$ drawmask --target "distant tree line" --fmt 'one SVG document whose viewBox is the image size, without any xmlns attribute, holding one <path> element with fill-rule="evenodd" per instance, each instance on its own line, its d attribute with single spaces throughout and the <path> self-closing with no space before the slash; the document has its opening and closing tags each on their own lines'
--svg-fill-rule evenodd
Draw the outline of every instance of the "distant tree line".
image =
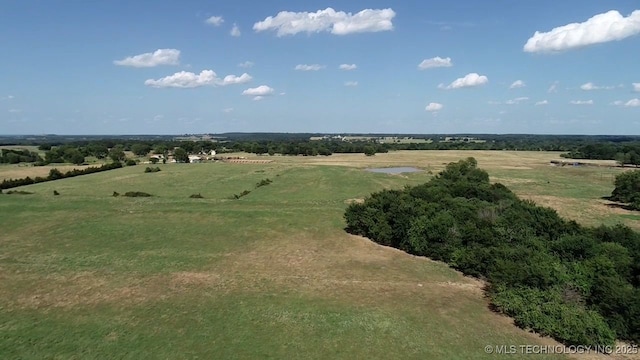
<svg viewBox="0 0 640 360">
<path fill-rule="evenodd" d="M 37 177 L 33 178 L 29 177 L 18 179 L 4 179 L 0 185 L 0 189 L 6 189 L 38 183 L 83 175 L 89 174 L 121 168 L 122 164 L 118 161 L 113 163 L 108 163 L 98 167 L 89 167 L 82 169 L 73 169 L 64 173 L 55 168 L 51 169 L 47 177 Z"/>
<path fill-rule="evenodd" d="M 632 165 L 636 166 L 640 165 L 640 142 L 626 142 L 618 143 L 602 142 L 583 145 L 561 156 L 576 159 L 616 160 L 621 165 Z"/>
<path fill-rule="evenodd" d="M 399 190 L 386 190 L 372 194 L 362 203 L 351 204 L 344 213 L 348 232 L 367 237 L 383 245 L 394 247 L 409 253 L 443 261 L 466 274 L 485 279 L 489 285 L 487 291 L 494 309 L 513 317 L 518 326 L 550 336 L 568 345 L 612 345 L 616 339 L 640 343 L 640 235 L 623 225 L 589 228 L 561 218 L 553 209 L 541 207 L 530 201 L 522 200 L 502 184 L 490 184 L 488 174 L 478 167 L 474 158 L 450 164 L 428 183 Z"/>
<path fill-rule="evenodd" d="M 171 137 L 127 137 L 107 139 L 95 138 L 84 140 L 45 142 L 38 144 L 40 150 L 45 152 L 44 158 L 40 158 L 36 153 L 23 150 L 4 150 L 0 160 L 6 163 L 33 162 L 37 165 L 56 163 L 84 164 L 87 157 L 94 157 L 100 160 L 126 161 L 126 152 L 130 152 L 137 156 L 146 156 L 150 154 L 163 154 L 166 158 L 169 153 L 179 156 L 182 162 L 187 162 L 188 154 L 209 153 L 214 149 L 217 153 L 244 152 L 262 155 L 283 155 L 324 156 L 336 153 L 361 153 L 369 155 L 397 150 L 491 150 L 558 151 L 565 152 L 561 156 L 579 159 L 603 159 L 616 160 L 621 164 L 640 165 L 640 142 L 637 137 L 621 136 L 522 135 L 480 135 L 456 136 L 457 141 L 447 141 L 445 135 L 414 135 L 419 141 L 406 143 L 389 141 L 383 142 L 375 140 L 343 140 L 330 137 L 320 140 L 310 140 L 309 134 L 253 134 L 231 133 L 215 141 L 205 140 L 177 140 Z"/>
<path fill-rule="evenodd" d="M 38 153 L 34 152 L 24 149 L 1 149 L 0 154 L 0 163 L 11 164 L 16 164 L 26 162 L 38 162 L 43 160 Z"/>
</svg>

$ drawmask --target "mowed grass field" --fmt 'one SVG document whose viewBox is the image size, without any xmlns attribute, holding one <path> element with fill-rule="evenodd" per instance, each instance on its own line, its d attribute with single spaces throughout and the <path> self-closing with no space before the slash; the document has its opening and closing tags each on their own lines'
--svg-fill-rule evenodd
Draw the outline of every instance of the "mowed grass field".
<svg viewBox="0 0 640 360">
<path fill-rule="evenodd" d="M 275 161 L 267 164 L 232 164 L 220 163 L 159 165 L 161 173 L 144 173 L 144 165 L 17 188 L 35 193 L 31 195 L 0 195 L 0 359 L 78 358 L 161 359 L 331 358 L 360 359 L 492 359 L 499 355 L 485 353 L 485 346 L 557 344 L 512 326 L 511 319 L 490 312 L 482 291 L 482 283 L 455 272 L 442 263 L 414 257 L 344 233 L 343 212 L 348 203 L 385 188 L 395 188 L 422 183 L 450 162 L 473 155 L 494 180 L 503 182 L 519 194 L 557 209 L 561 214 L 587 224 L 623 222 L 638 229 L 639 214 L 608 206 L 600 197 L 610 195 L 614 176 L 622 169 L 587 167 L 552 167 L 547 164 L 560 154 L 531 152 L 413 151 L 365 156 L 360 154 L 323 157 L 269 157 Z M 375 166 L 417 166 L 425 172 L 401 175 L 374 174 L 362 169 Z M 155 195 L 150 198 L 112 197 L 113 192 L 142 191 Z M 245 189 L 252 192 L 238 200 L 231 198 Z M 274 180 L 270 185 L 254 188 L 264 178 Z M 554 355 L 535 355 L 538 359 L 559 358 Z M 193 194 L 202 194 L 202 199 L 188 198 Z M 520 352 L 508 358 L 525 358 Z"/>
</svg>

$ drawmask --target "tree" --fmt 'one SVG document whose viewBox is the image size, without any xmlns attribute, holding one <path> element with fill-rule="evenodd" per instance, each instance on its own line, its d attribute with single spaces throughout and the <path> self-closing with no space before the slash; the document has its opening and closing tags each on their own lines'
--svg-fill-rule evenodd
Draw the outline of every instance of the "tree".
<svg viewBox="0 0 640 360">
<path fill-rule="evenodd" d="M 366 156 L 372 156 L 376 154 L 376 150 L 375 147 L 371 146 L 366 146 L 363 151 Z"/>
<path fill-rule="evenodd" d="M 116 146 L 109 151 L 109 157 L 115 162 L 120 162 L 125 160 L 126 158 L 123 147 L 117 146 Z"/>
<path fill-rule="evenodd" d="M 615 183 L 615 188 L 612 193 L 611 200 L 617 201 L 629 204 L 634 208 L 640 210 L 640 170 L 633 171 L 628 171 L 616 176 Z"/>
<path fill-rule="evenodd" d="M 176 161 L 177 162 L 187 163 L 191 162 L 189 160 L 188 154 L 186 150 L 182 148 L 177 148 L 174 150 L 174 154 L 173 154 Z"/>
<path fill-rule="evenodd" d="M 151 150 L 151 148 L 149 145 L 142 143 L 136 143 L 131 146 L 131 150 L 135 155 L 140 156 L 144 156 L 148 154 Z"/>
</svg>

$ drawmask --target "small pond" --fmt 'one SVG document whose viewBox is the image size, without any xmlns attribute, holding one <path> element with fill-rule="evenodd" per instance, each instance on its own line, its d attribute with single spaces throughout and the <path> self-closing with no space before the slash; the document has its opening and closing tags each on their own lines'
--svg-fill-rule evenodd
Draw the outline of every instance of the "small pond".
<svg viewBox="0 0 640 360">
<path fill-rule="evenodd" d="M 423 170 L 413 167 L 390 167 L 386 168 L 370 168 L 365 170 L 367 171 L 377 173 L 396 174 L 407 173 L 420 172 Z"/>
</svg>

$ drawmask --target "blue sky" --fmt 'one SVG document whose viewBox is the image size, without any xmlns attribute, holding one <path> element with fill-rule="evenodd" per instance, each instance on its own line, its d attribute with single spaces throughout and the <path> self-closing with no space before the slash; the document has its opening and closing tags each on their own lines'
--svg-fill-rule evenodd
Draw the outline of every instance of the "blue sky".
<svg viewBox="0 0 640 360">
<path fill-rule="evenodd" d="M 590 134 L 640 134 L 640 5 L 635 1 L 568 0 L 564 1 L 357 1 L 156 1 L 72 1 L 0 0 L 0 134 L 173 134 L 242 131 L 246 132 L 491 133 Z"/>
</svg>

